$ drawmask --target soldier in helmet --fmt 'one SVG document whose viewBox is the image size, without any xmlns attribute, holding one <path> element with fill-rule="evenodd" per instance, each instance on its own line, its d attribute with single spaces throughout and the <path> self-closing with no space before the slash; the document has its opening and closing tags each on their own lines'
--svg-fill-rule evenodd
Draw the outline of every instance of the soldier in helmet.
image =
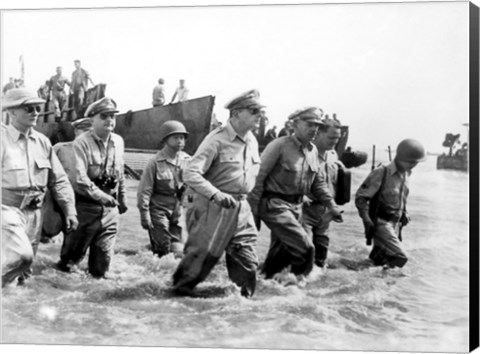
<svg viewBox="0 0 480 354">
<path fill-rule="evenodd" d="M 143 172 L 137 194 L 137 206 L 140 212 L 142 228 L 148 230 L 153 253 L 161 257 L 171 252 L 180 257 L 183 251 L 182 238 L 182 229 L 179 222 L 182 211 L 181 201 L 183 193 L 186 187 L 183 181 L 182 173 L 187 163 L 190 159 L 189 155 L 183 151 L 188 133 L 184 125 L 178 121 L 172 120 L 164 123 L 160 128 L 160 140 L 164 143 L 164 147 L 149 161 Z"/>
<path fill-rule="evenodd" d="M 406 209 L 406 204 L 409 191 L 409 178 L 412 170 L 418 163 L 426 159 L 426 153 L 422 144 L 414 139 L 405 139 L 398 144 L 395 160 L 386 166 L 381 166 L 373 170 L 359 188 L 356 194 L 355 203 L 364 224 L 366 237 L 373 237 L 373 248 L 369 256 L 375 265 L 381 265 L 390 268 L 404 266 L 408 260 L 401 244 L 401 228 L 409 223 L 409 219 Z"/>
<path fill-rule="evenodd" d="M 88 268 L 91 275 L 97 278 L 105 278 L 113 255 L 113 248 L 118 229 L 119 215 L 127 212 L 124 170 L 124 143 L 123 138 L 113 132 L 116 121 L 115 113 L 118 113 L 116 102 L 107 96 L 90 104 L 84 115 L 91 119 L 92 128 L 75 139 L 73 143 L 73 164 L 69 172 L 69 177 L 74 189 L 79 223 L 78 229 L 74 232 L 66 234 L 62 247 L 58 267 L 61 271 L 71 271 L 71 266 L 79 264 L 89 248 Z"/>
</svg>

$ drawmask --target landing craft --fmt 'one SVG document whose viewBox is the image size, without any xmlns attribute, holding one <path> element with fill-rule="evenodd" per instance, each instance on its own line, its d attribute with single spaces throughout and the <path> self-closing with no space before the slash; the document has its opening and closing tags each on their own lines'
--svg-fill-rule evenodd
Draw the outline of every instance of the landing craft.
<svg viewBox="0 0 480 354">
<path fill-rule="evenodd" d="M 128 111 L 117 115 L 115 132 L 124 138 L 126 152 L 135 153 L 154 153 L 161 149 L 162 145 L 158 138 L 160 126 L 168 120 L 177 120 L 183 123 L 190 134 L 186 142 L 185 152 L 193 155 L 203 139 L 209 133 L 215 97 L 211 96 L 206 96 L 172 104 L 134 111 Z M 54 111 L 53 102 L 46 102 L 44 111 L 40 115 L 37 125 L 35 129 L 43 133 L 51 140 L 52 144 L 59 142 L 72 141 L 74 137 L 74 132 L 71 123 L 77 116 L 72 107 L 67 107 L 62 110 L 62 116 L 59 120 L 54 117 Z M 105 96 L 106 84 L 99 84 L 87 91 L 85 101 L 81 111 L 85 111 L 88 105 Z M 132 169 L 127 163 L 125 171 L 137 179 L 144 166 L 136 166 Z"/>
</svg>

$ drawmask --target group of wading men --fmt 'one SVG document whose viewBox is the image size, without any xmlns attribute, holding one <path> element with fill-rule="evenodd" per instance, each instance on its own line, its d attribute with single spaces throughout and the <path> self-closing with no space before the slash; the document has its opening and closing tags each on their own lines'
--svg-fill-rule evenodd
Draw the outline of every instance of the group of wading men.
<svg viewBox="0 0 480 354">
<path fill-rule="evenodd" d="M 339 170 L 342 166 L 334 149 L 340 138 L 340 122 L 324 117 L 320 107 L 307 107 L 293 112 L 288 118 L 293 127 L 293 134 L 272 140 L 260 155 L 257 141 L 252 131 L 259 129 L 262 105 L 257 90 L 252 90 L 238 96 L 224 106 L 230 113 L 227 123 L 212 130 L 203 140 L 192 157 L 183 151 L 189 133 L 181 122 L 172 120 L 161 125 L 159 137 L 164 146 L 147 164 L 138 186 L 137 203 L 142 227 L 148 231 L 152 252 L 160 257 L 171 253 L 181 259 L 173 275 L 172 287 L 178 295 L 193 295 L 197 284 L 205 279 L 224 254 L 229 278 L 239 287 L 242 296 L 250 297 L 254 294 L 258 271 L 267 279 L 278 279 L 276 275 L 288 273 L 298 286 L 304 286 L 313 266 L 326 267 L 329 242 L 328 232 L 331 221 L 342 222 L 342 213 L 334 198 Z M 46 137 L 33 129 L 44 101 L 27 88 L 9 90 L 3 100 L 3 107 L 11 118 L 11 124 L 2 128 L 2 287 L 16 279 L 22 284 L 31 274 L 31 267 L 41 236 L 44 198 L 47 189 L 63 215 L 63 242 L 57 269 L 67 272 L 74 272 L 88 251 L 88 272 L 94 278 L 106 278 L 113 253 L 114 242 L 118 231 L 119 215 L 127 211 L 124 169 L 124 143 L 122 137 L 114 133 L 117 105 L 111 98 L 105 97 L 91 104 L 83 117 L 72 122 L 76 133 L 75 141 L 52 146 Z M 399 228 L 407 223 L 406 204 L 408 193 L 408 181 L 412 168 L 425 157 L 425 150 L 417 140 L 406 139 L 399 144 L 394 161 L 372 171 L 357 191 L 355 201 L 367 235 L 373 237 L 373 248 L 369 258 L 372 264 L 387 267 L 402 267 L 408 261 L 399 239 Z M 257 237 L 262 222 L 270 229 L 271 243 L 263 264 L 259 265 L 256 250 Z M 183 244 L 180 220 L 184 207 L 188 240 Z M 375 200 L 375 212 L 373 216 L 370 206 Z"/>
</svg>

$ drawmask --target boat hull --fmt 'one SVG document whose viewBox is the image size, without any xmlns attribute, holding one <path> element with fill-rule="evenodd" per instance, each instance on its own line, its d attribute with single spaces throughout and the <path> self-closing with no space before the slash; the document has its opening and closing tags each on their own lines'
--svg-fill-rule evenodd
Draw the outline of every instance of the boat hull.
<svg viewBox="0 0 480 354">
<path fill-rule="evenodd" d="M 209 133 L 214 102 L 214 96 L 207 96 L 178 103 L 136 111 L 130 111 L 117 115 L 115 132 L 123 137 L 126 149 L 151 150 L 158 150 L 162 148 L 162 143 L 159 138 L 161 125 L 168 120 L 176 120 L 182 122 L 185 126 L 189 134 L 184 151 L 190 154 L 194 153 L 206 135 Z"/>
<path fill-rule="evenodd" d="M 444 154 L 437 156 L 437 169 L 448 169 L 464 171 L 468 171 L 468 160 L 466 157 L 460 156 L 449 156 L 445 154 Z"/>
</svg>

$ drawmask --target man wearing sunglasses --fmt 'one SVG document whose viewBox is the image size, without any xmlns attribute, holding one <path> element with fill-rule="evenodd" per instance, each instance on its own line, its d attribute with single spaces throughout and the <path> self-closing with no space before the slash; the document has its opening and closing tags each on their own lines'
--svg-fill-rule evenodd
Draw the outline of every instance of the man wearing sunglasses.
<svg viewBox="0 0 480 354">
<path fill-rule="evenodd" d="M 51 191 L 53 197 L 58 203 L 65 217 L 65 229 L 69 231 L 75 230 L 78 224 L 74 202 L 74 196 L 71 184 L 47 137 L 33 129 L 36 125 L 41 108 L 45 101 L 37 96 L 36 92 L 25 88 L 19 88 L 8 91 L 3 100 L 3 109 L 7 110 L 12 123 L 2 129 L 2 148 L 1 152 L 2 162 L 2 245 L 1 249 L 2 269 L 2 286 L 14 281 L 18 276 L 21 283 L 31 273 L 29 269 L 32 263 L 40 241 L 42 225 L 42 206 L 47 188 Z"/>
<path fill-rule="evenodd" d="M 189 236 L 184 249 L 185 255 L 173 276 L 174 289 L 180 294 L 191 294 L 195 286 L 206 278 L 225 251 L 229 278 L 240 287 L 242 296 L 251 297 L 255 291 L 256 281 L 257 257 L 255 252 L 257 233 L 252 214 L 246 196 L 253 188 L 260 164 L 258 144 L 252 132 L 260 126 L 260 109 L 264 106 L 260 103 L 258 90 L 251 90 L 237 97 L 224 107 L 230 111 L 230 117 L 225 127 L 215 128 L 202 142 L 184 171 L 184 182 L 194 190 L 193 203 L 187 207 L 187 225 Z"/>
<path fill-rule="evenodd" d="M 301 224 L 302 205 L 304 195 L 311 192 L 317 200 L 331 210 L 333 219 L 341 220 L 341 214 L 332 197 L 324 178 L 320 173 L 320 168 L 317 149 L 313 143 L 318 131 L 323 112 L 316 107 L 309 107 L 299 110 L 290 115 L 289 119 L 294 127 L 294 135 L 286 136 L 277 139 L 268 144 L 263 152 L 260 170 L 255 187 L 249 197 L 257 225 L 262 221 L 268 226 L 271 232 L 271 244 L 261 272 L 269 279 L 289 266 L 290 270 L 295 276 L 292 281 L 300 286 L 305 284 L 305 277 L 312 271 L 314 260 L 314 245 Z"/>
<path fill-rule="evenodd" d="M 113 248 L 118 229 L 119 215 L 127 211 L 124 172 L 124 142 L 122 137 L 114 133 L 115 123 L 115 115 L 118 111 L 116 103 L 111 98 L 105 97 L 89 105 L 84 115 L 92 120 L 92 129 L 77 137 L 73 144 L 73 167 L 69 174 L 75 193 L 79 224 L 78 229 L 72 233 L 66 234 L 63 242 L 58 269 L 65 271 L 71 271 L 83 258 L 89 248 L 88 271 L 94 278 L 105 278 L 113 255 Z"/>
</svg>

